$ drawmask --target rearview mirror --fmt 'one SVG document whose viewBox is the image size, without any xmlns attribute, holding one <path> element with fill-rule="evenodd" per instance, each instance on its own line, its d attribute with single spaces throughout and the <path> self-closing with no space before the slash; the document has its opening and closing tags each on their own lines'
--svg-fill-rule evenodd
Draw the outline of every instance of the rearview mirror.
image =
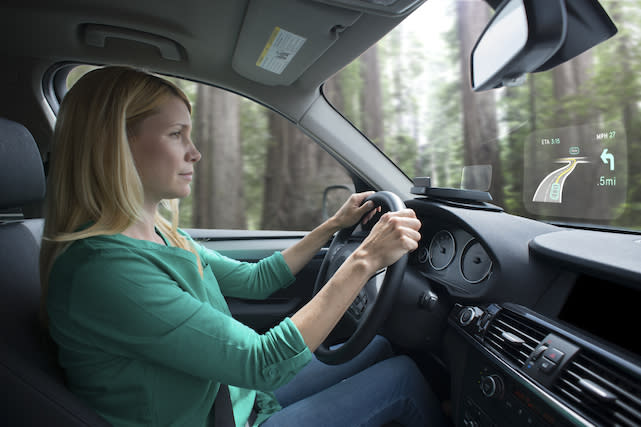
<svg viewBox="0 0 641 427">
<path fill-rule="evenodd" d="M 480 91 L 508 85 L 514 85 L 523 81 L 525 74 L 536 70 L 557 52 L 565 40 L 567 32 L 567 16 L 564 0 L 505 0 L 497 9 L 495 14 L 473 48 L 471 55 L 471 83 L 473 91 Z"/>
</svg>

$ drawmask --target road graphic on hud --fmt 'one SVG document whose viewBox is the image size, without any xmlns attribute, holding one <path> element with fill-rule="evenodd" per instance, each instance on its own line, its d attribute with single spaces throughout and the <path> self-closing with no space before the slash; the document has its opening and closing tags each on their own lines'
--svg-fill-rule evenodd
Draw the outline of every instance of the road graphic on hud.
<svg viewBox="0 0 641 427">
<path fill-rule="evenodd" d="M 590 163 L 586 157 L 567 157 L 557 159 L 554 163 L 565 163 L 565 165 L 547 175 L 539 184 L 534 194 L 532 201 L 535 202 L 562 203 L 563 187 L 566 180 L 575 169 L 579 163 Z"/>
<path fill-rule="evenodd" d="M 605 123 L 587 124 L 549 129 L 538 129 L 528 135 L 524 144 L 523 205 L 529 213 L 546 217 L 609 220 L 614 219 L 624 211 L 627 193 L 628 169 L 627 141 L 624 124 L 614 121 Z"/>
</svg>

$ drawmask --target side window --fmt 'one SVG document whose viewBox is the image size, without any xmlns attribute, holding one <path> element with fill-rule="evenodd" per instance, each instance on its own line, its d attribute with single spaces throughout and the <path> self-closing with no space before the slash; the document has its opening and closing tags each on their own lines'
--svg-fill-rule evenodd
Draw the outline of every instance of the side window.
<svg viewBox="0 0 641 427">
<path fill-rule="evenodd" d="M 185 228 L 291 230 L 310 230 L 322 221 L 324 192 L 331 186 L 349 187 L 349 190 L 331 191 L 327 211 L 332 214 L 354 188 L 352 180 L 344 167 L 286 119 L 259 104 L 235 94 L 213 87 L 188 81 L 171 78 L 187 95 L 192 103 L 192 139 L 203 156 L 196 168 L 191 195 L 180 202 L 180 226 Z M 94 67 L 79 66 L 69 73 L 67 84 L 70 88 L 81 76 Z"/>
</svg>

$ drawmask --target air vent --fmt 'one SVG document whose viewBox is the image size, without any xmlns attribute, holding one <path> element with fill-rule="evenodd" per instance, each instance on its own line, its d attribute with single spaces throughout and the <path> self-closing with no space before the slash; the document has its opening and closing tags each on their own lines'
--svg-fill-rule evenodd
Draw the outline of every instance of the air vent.
<svg viewBox="0 0 641 427">
<path fill-rule="evenodd" d="M 548 332 L 544 327 L 515 313 L 502 309 L 491 322 L 487 330 L 484 341 L 487 346 L 505 360 L 514 364 L 519 368 L 524 366 L 525 362 L 536 347 L 545 337 Z"/>
<path fill-rule="evenodd" d="M 600 425 L 641 426 L 641 380 L 625 373 L 604 358 L 591 354 L 579 353 L 564 371 L 554 387 L 554 391 L 569 404 Z"/>
</svg>

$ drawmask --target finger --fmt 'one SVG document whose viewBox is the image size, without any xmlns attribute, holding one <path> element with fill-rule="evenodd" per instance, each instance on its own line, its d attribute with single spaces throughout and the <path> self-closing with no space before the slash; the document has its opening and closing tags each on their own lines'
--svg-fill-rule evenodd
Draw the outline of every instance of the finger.
<svg viewBox="0 0 641 427">
<path fill-rule="evenodd" d="M 409 237 L 410 236 L 405 236 L 402 240 L 402 246 L 407 252 L 411 252 L 417 249 L 418 247 L 418 241 Z"/>
<path fill-rule="evenodd" d="M 413 210 L 409 209 L 404 209 L 404 210 L 393 212 L 389 212 L 383 215 L 381 221 L 392 224 L 395 224 L 401 226 L 407 226 L 416 229 L 420 228 L 421 224 L 420 220 L 417 219 Z"/>
<path fill-rule="evenodd" d="M 408 229 L 408 231 L 406 235 L 408 237 L 417 243 L 421 240 L 421 233 L 414 229 Z"/>
<path fill-rule="evenodd" d="M 391 211 L 384 214 L 383 217 L 386 221 L 392 218 L 416 218 L 415 212 L 411 209 L 401 209 L 403 210 L 395 211 Z"/>
<path fill-rule="evenodd" d="M 416 218 L 416 214 L 415 213 L 412 209 L 406 208 L 395 212 L 394 213 L 399 216 Z"/>
<path fill-rule="evenodd" d="M 375 204 L 372 200 L 365 202 L 361 206 L 359 202 L 359 210 L 363 211 L 364 212 L 374 209 L 375 205 Z"/>
<path fill-rule="evenodd" d="M 369 222 L 373 216 L 375 212 L 374 211 L 370 211 L 367 215 L 364 216 L 361 222 L 363 224 L 365 224 Z"/>
<path fill-rule="evenodd" d="M 376 206 L 375 202 L 370 200 L 371 201 L 364 202 L 361 206 L 360 204 L 359 209 L 363 214 L 367 212 L 376 208 L 379 210 L 380 210 L 380 206 L 376 207 Z"/>
<path fill-rule="evenodd" d="M 381 206 L 379 206 L 374 209 L 373 209 L 363 218 L 362 223 L 363 224 L 365 224 L 371 220 L 374 216 L 377 213 L 381 211 Z M 368 203 L 372 203 L 373 206 L 373 202 L 366 202 Z"/>
<path fill-rule="evenodd" d="M 407 237 L 416 241 L 418 241 L 421 239 L 420 228 L 420 221 L 414 219 L 402 218 L 398 218 L 395 222 L 392 232 L 396 232 L 399 236 L 403 237 Z"/>
<path fill-rule="evenodd" d="M 357 206 L 360 206 L 366 198 L 374 194 L 374 191 L 365 191 L 367 192 L 356 193 L 351 196 Z"/>
<path fill-rule="evenodd" d="M 420 229 L 422 225 L 421 221 L 416 218 L 405 218 L 404 221 L 404 225 L 416 231 L 420 230 Z"/>
</svg>

